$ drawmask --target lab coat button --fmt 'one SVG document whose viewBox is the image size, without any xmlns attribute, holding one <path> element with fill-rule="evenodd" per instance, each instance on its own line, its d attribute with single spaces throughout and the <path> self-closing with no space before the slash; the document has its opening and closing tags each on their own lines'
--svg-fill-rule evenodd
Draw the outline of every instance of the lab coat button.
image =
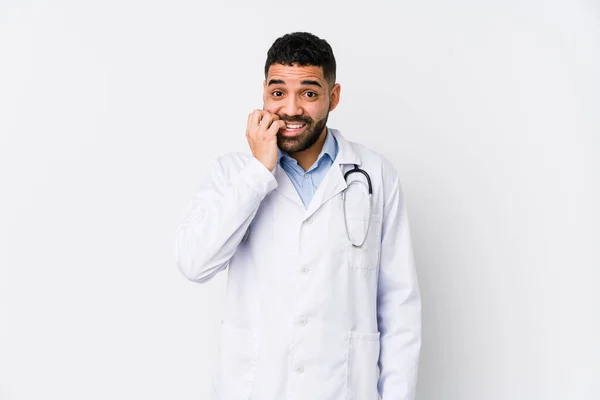
<svg viewBox="0 0 600 400">
<path fill-rule="evenodd" d="M 301 316 L 303 317 L 300 317 L 299 322 L 300 325 L 306 325 L 307 323 L 307 318 L 305 316 Z"/>
<path fill-rule="evenodd" d="M 297 373 L 300 374 L 304 372 L 304 368 L 300 366 L 301 367 L 297 367 L 296 370 Z"/>
<path fill-rule="evenodd" d="M 307 273 L 309 269 L 306 267 L 302 267 L 300 270 L 301 273 Z"/>
</svg>

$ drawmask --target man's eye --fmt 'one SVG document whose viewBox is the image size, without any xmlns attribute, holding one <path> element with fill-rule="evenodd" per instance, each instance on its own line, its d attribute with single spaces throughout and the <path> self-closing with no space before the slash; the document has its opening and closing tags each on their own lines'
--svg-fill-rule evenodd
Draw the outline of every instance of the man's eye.
<svg viewBox="0 0 600 400">
<path fill-rule="evenodd" d="M 276 97 L 281 97 L 283 94 L 283 92 L 279 91 L 274 91 L 272 94 Z"/>
<path fill-rule="evenodd" d="M 317 94 L 314 92 L 306 92 L 306 94 L 309 98 L 313 98 L 317 97 Z"/>
</svg>

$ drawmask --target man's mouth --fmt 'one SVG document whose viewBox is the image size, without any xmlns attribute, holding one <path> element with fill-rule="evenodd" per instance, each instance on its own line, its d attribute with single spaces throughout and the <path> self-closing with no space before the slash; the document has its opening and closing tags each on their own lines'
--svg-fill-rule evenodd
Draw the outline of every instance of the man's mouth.
<svg viewBox="0 0 600 400">
<path fill-rule="evenodd" d="M 307 124 L 305 123 L 287 123 L 285 129 L 281 129 L 280 132 L 284 135 L 295 135 L 297 134 L 305 128 Z"/>
</svg>

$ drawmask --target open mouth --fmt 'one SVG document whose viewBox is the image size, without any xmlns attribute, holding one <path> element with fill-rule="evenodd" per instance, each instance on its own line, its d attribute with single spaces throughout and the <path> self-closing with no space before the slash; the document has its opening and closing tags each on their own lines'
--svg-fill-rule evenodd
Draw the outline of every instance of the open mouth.
<svg viewBox="0 0 600 400">
<path fill-rule="evenodd" d="M 285 129 L 280 129 L 280 133 L 287 136 L 292 136 L 297 134 L 304 130 L 307 125 L 306 123 L 288 123 Z"/>
</svg>

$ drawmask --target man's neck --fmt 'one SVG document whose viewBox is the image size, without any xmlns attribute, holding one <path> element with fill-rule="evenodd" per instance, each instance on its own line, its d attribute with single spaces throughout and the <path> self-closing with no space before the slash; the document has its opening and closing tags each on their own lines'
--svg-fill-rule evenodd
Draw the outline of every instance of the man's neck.
<svg viewBox="0 0 600 400">
<path fill-rule="evenodd" d="M 297 152 L 290 154 L 290 157 L 294 158 L 302 169 L 306 171 L 314 164 L 318 157 L 321 152 L 325 142 L 327 134 L 327 127 L 325 127 L 321 133 L 317 141 L 312 146 L 307 149 L 300 152 Z"/>
</svg>

